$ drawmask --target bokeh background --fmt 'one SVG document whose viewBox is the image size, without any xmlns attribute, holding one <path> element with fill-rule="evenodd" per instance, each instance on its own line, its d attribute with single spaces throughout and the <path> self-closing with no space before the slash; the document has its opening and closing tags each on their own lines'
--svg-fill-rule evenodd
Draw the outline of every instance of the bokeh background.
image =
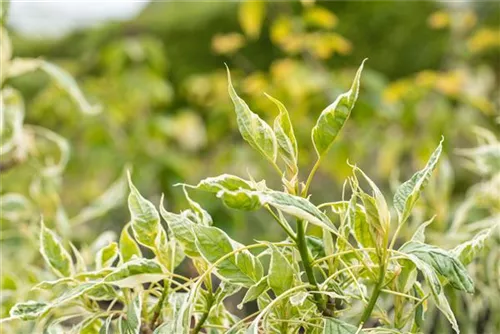
<svg viewBox="0 0 500 334">
<path fill-rule="evenodd" d="M 39 178 L 37 160 L 56 159 L 57 152 L 48 148 L 37 156 L 1 174 L 2 194 L 20 193 L 33 203 L 31 210 L 44 215 L 49 224 L 55 224 L 62 205 L 71 225 L 69 233 L 76 244 L 88 244 L 97 237 L 112 238 L 106 230 L 119 232 L 129 219 L 123 182 L 123 169 L 132 168 L 134 182 L 144 196 L 158 204 L 163 192 L 169 211 L 179 212 L 186 204 L 181 189 L 172 186 L 178 182 L 195 183 L 202 178 L 226 173 L 266 180 L 271 187 L 279 184 L 280 178 L 240 137 L 228 93 L 224 62 L 230 68 L 235 86 L 254 111 L 270 122 L 278 113 L 275 106 L 264 96 L 265 92 L 281 100 L 288 108 L 299 140 L 301 177 L 305 178 L 315 158 L 309 133 L 322 110 L 349 87 L 355 71 L 363 59 L 367 58 L 358 102 L 341 136 L 323 163 L 312 186 L 312 201 L 318 203 L 340 199 L 343 182 L 352 171 L 347 162 L 357 164 L 389 194 L 400 179 L 404 180 L 421 167 L 444 135 L 445 152 L 436 179 L 423 199 L 418 216 L 423 219 L 436 214 L 436 221 L 428 228 L 438 236 L 451 225 L 454 209 L 466 198 L 466 190 L 484 177 L 467 169 L 459 149 L 476 147 L 478 127 L 499 135 L 500 67 L 500 6 L 498 2 L 376 1 L 229 2 L 223 1 L 101 2 L 24 2 L 12 1 L 6 25 L 13 44 L 13 56 L 42 58 L 58 64 L 72 74 L 89 100 L 103 107 L 99 115 L 83 115 L 70 99 L 42 73 L 35 72 L 9 80 L 9 84 L 22 92 L 26 110 L 25 123 L 43 126 L 61 135 L 71 145 L 70 158 L 64 171 L 56 180 Z M 215 225 L 226 229 L 233 238 L 242 242 L 258 239 L 281 240 L 286 236 L 260 212 L 248 214 L 228 209 L 207 194 L 192 194 L 214 217 Z M 16 256 L 16 247 L 34 240 L 17 236 L 16 231 L 29 231 L 33 220 L 10 222 L 2 219 L 3 258 Z M 94 202 L 113 185 L 113 196 Z M 479 209 L 474 215 L 479 219 L 486 214 Z M 89 215 L 88 205 L 98 208 Z"/>
</svg>

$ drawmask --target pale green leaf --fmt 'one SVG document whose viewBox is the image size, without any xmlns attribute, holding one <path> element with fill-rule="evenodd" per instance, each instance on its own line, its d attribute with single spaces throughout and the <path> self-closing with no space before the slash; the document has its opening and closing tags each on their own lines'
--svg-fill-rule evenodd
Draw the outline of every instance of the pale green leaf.
<svg viewBox="0 0 500 334">
<path fill-rule="evenodd" d="M 112 321 L 114 317 L 114 315 L 112 315 L 108 317 L 105 322 L 101 328 L 99 332 L 99 334 L 114 334 L 113 326 Z"/>
<path fill-rule="evenodd" d="M 273 244 L 269 244 L 271 251 L 271 260 L 269 268 L 268 281 L 269 287 L 274 291 L 276 295 L 279 295 L 293 287 L 295 274 L 294 269 L 288 260 Z"/>
<path fill-rule="evenodd" d="M 40 240 L 40 251 L 46 262 L 56 275 L 63 277 L 67 277 L 73 275 L 74 271 L 70 254 L 67 251 L 63 246 L 58 236 L 51 230 L 45 227 L 43 220 L 41 221 Z"/>
<path fill-rule="evenodd" d="M 207 178 L 199 182 L 194 188 L 215 193 L 228 207 L 236 209 L 249 211 L 254 210 L 260 207 L 259 199 L 257 195 L 245 190 L 251 190 L 255 189 L 255 185 L 234 175 L 224 174 L 219 176 Z"/>
<path fill-rule="evenodd" d="M 362 72 L 365 60 L 363 61 L 356 74 L 351 87 L 349 91 L 340 95 L 335 101 L 322 111 L 312 131 L 312 140 L 318 157 L 322 157 L 329 149 L 339 134 L 350 114 L 353 108 L 358 96 L 361 72 Z"/>
<path fill-rule="evenodd" d="M 253 113 L 243 99 L 238 96 L 232 85 L 229 68 L 227 68 L 229 94 L 234 104 L 239 130 L 243 138 L 255 149 L 270 161 L 275 164 L 277 156 L 277 143 L 275 135 L 270 126 L 260 118 L 257 114 Z"/>
<path fill-rule="evenodd" d="M 298 147 L 293 128 L 288 112 L 284 105 L 278 100 L 266 94 L 267 97 L 274 103 L 275 103 L 279 110 L 279 114 L 274 121 L 274 131 L 275 133 L 280 155 L 290 171 L 292 176 L 295 176 L 298 172 Z"/>
<path fill-rule="evenodd" d="M 415 265 L 411 260 L 405 259 L 400 259 L 399 263 L 401 267 L 401 271 L 397 277 L 397 281 L 402 293 L 407 293 L 414 285 L 416 281 L 418 272 Z"/>
<path fill-rule="evenodd" d="M 96 257 L 96 269 L 99 270 L 103 268 L 110 267 L 113 263 L 118 257 L 119 255 L 119 250 L 117 242 L 113 242 L 108 245 L 102 248 L 97 252 Z"/>
<path fill-rule="evenodd" d="M 127 262 L 131 260 L 135 256 L 139 258 L 143 256 L 139 247 L 135 241 L 131 236 L 128 231 L 129 223 L 123 229 L 120 236 L 119 243 L 120 254 L 123 262 Z"/>
<path fill-rule="evenodd" d="M 119 326 L 119 330 L 120 334 L 141 334 L 141 317 L 142 303 L 142 299 L 140 295 L 138 295 L 134 299 L 130 305 L 128 305 L 126 313 L 126 317 L 121 317 L 119 323 L 118 321 Z"/>
<path fill-rule="evenodd" d="M 186 211 L 179 214 L 175 214 L 167 211 L 163 205 L 163 197 L 161 203 L 160 208 L 160 212 L 163 218 L 166 222 L 170 231 L 171 231 L 174 236 L 176 240 L 181 246 L 185 254 L 192 257 L 199 257 L 200 255 L 196 246 L 195 241 L 195 236 L 193 230 L 193 226 L 196 224 L 189 219 Z"/>
<path fill-rule="evenodd" d="M 412 236 L 411 241 L 420 242 L 425 242 L 425 230 L 428 225 L 432 223 L 435 217 L 434 215 L 433 217 L 420 225 Z"/>
<path fill-rule="evenodd" d="M 216 268 L 218 276 L 222 279 L 226 280 L 230 283 L 249 287 L 258 282 L 263 277 L 263 269 L 259 260 L 246 249 L 233 255 L 222 261 Z M 225 232 L 215 227 L 211 227 L 195 225 L 194 228 L 196 239 L 196 245 L 200 253 L 208 262 L 213 264 L 223 257 L 237 249 L 244 246 L 230 239 Z"/>
<path fill-rule="evenodd" d="M 73 254 L 73 258 L 74 257 L 76 261 L 75 265 L 75 269 L 77 273 L 82 273 L 86 271 L 87 271 L 87 266 L 85 263 L 85 259 L 84 259 L 82 254 L 78 250 L 73 243 L 70 242 L 69 245 Z"/>
<path fill-rule="evenodd" d="M 360 334 L 364 333 L 361 329 L 359 332 L 357 327 L 349 324 L 340 320 L 333 318 L 326 317 L 324 320 L 324 325 L 323 334 Z"/>
<path fill-rule="evenodd" d="M 389 209 L 385 199 L 382 193 L 375 183 L 365 174 L 362 170 L 355 166 L 354 170 L 361 173 L 370 186 L 373 192 L 373 196 L 369 196 L 367 195 L 359 189 L 361 198 L 365 206 L 366 211 L 368 220 L 383 235 L 389 230 L 391 217 Z"/>
<path fill-rule="evenodd" d="M 402 252 L 416 256 L 417 258 L 433 267 L 439 274 L 446 278 L 455 289 L 462 290 L 470 293 L 474 293 L 474 284 L 466 269 L 460 261 L 449 252 L 434 246 L 414 241 L 410 241 L 402 246 L 400 250 Z"/>
<path fill-rule="evenodd" d="M 147 247 L 154 249 L 155 247 L 155 241 L 161 230 L 160 219 L 158 212 L 152 203 L 145 199 L 139 192 L 132 182 L 129 173 L 128 175 L 130 193 L 128 199 L 128 205 L 131 216 L 131 226 L 137 241 Z"/>
<path fill-rule="evenodd" d="M 433 295 L 434 301 L 439 310 L 443 313 L 450 323 L 455 332 L 458 334 L 460 333 L 458 323 L 449 303 L 443 291 L 437 295 Z"/>
<path fill-rule="evenodd" d="M 356 205 L 356 196 L 353 196 L 349 205 L 348 212 L 348 220 L 351 230 L 352 234 L 359 245 L 364 248 L 376 248 L 376 236 L 371 225 L 368 221 L 367 215 L 364 208 L 360 207 Z"/>
<path fill-rule="evenodd" d="M 424 168 L 413 175 L 410 179 L 399 186 L 394 195 L 393 203 L 399 217 L 399 224 L 403 223 L 409 216 L 414 205 L 418 199 L 421 191 L 426 185 L 432 173 L 436 166 L 442 151 L 443 138 L 436 149 L 432 154 Z"/>
<path fill-rule="evenodd" d="M 145 283 L 156 282 L 166 277 L 160 264 L 154 260 L 141 258 L 139 259 L 132 260 L 121 265 L 106 276 L 103 281 L 120 287 L 126 287 L 133 288 Z"/>
<path fill-rule="evenodd" d="M 320 238 L 319 238 L 312 236 L 307 235 L 306 238 L 306 244 L 310 251 L 313 258 L 323 257 L 326 255 L 324 241 Z M 331 236 L 332 235 L 327 232 L 323 233 L 326 235 L 330 235 Z"/>
<path fill-rule="evenodd" d="M 213 222 L 212 218 L 208 212 L 204 209 L 202 208 L 200 204 L 191 199 L 185 186 L 184 185 L 183 190 L 186 198 L 191 208 L 196 215 L 198 219 L 199 223 L 209 226 L 213 224 Z"/>
<path fill-rule="evenodd" d="M 187 334 L 189 331 L 189 321 L 188 316 L 189 312 L 187 312 L 189 307 L 188 294 L 184 293 L 174 293 L 170 295 L 168 302 L 170 310 L 170 315 L 168 319 L 153 332 L 153 334 Z"/>
<path fill-rule="evenodd" d="M 14 318 L 18 318 L 24 320 L 32 320 L 36 319 L 46 312 L 49 308 L 49 304 L 41 302 L 31 301 L 26 301 L 28 302 L 18 303 L 13 306 L 10 311 L 10 316 Z"/>
<path fill-rule="evenodd" d="M 168 240 L 167 237 L 166 232 L 162 229 L 156 241 L 156 252 L 155 250 L 156 257 L 161 264 L 166 268 L 173 271 L 173 270 L 184 258 L 184 254 L 176 244 L 175 240 Z"/>
<path fill-rule="evenodd" d="M 101 315 L 97 315 L 87 319 L 81 323 L 81 328 L 78 333 L 79 334 L 99 334 L 100 329 L 103 325 L 103 321 L 102 321 L 99 316 Z"/>
<path fill-rule="evenodd" d="M 475 235 L 472 239 L 461 244 L 454 248 L 451 252 L 455 257 L 459 259 L 462 264 L 467 265 L 472 262 L 477 255 L 481 252 L 485 245 L 485 243 L 491 235 L 491 229 L 487 229 L 482 231 Z"/>
<path fill-rule="evenodd" d="M 322 212 L 307 199 L 282 192 L 274 191 L 267 191 L 263 192 L 253 192 L 258 194 L 262 205 L 268 204 L 280 210 L 297 218 L 302 219 L 311 223 L 319 226 L 335 233 L 338 232 L 336 228 L 327 216 Z"/>
<path fill-rule="evenodd" d="M 34 301 L 30 301 L 23 303 L 18 303 L 12 308 L 10 312 L 10 316 L 14 318 L 19 318 L 25 320 L 33 320 L 41 316 L 52 309 L 63 305 L 74 299 L 79 297 L 84 294 L 90 291 L 96 287 L 96 282 L 87 282 L 67 290 L 49 303 L 38 302 Z"/>
<path fill-rule="evenodd" d="M 258 298 L 258 297 L 269 289 L 268 281 L 268 277 L 266 276 L 261 279 L 261 280 L 250 287 L 244 296 L 241 302 L 238 306 L 238 309 L 242 309 L 243 305 L 244 304 L 248 302 L 252 301 Z"/>
<path fill-rule="evenodd" d="M 305 291 L 301 291 L 291 296 L 289 300 L 290 300 L 290 304 L 293 306 L 302 306 L 306 300 L 309 295 L 309 293 Z"/>
</svg>

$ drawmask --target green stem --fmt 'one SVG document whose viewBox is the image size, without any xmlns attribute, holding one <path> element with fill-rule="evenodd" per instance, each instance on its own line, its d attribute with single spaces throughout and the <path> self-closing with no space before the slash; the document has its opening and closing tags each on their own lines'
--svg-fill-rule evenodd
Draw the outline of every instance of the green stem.
<svg viewBox="0 0 500 334">
<path fill-rule="evenodd" d="M 305 197 L 306 197 L 311 183 L 318 168 L 319 168 L 321 161 L 321 157 L 319 157 L 316 162 L 312 168 L 310 173 L 305 184 L 304 188 L 302 192 L 302 196 Z"/>
<path fill-rule="evenodd" d="M 202 314 L 202 316 L 198 322 L 193 330 L 193 334 L 198 334 L 201 330 L 202 329 L 205 322 L 207 320 L 212 306 L 213 300 L 212 296 L 210 296 L 209 302 L 207 306 L 207 310 Z"/>
<path fill-rule="evenodd" d="M 376 304 L 378 298 L 383 287 L 384 280 L 385 276 L 385 265 L 384 265 L 379 268 L 379 276 L 377 285 L 375 286 L 373 291 L 368 304 L 365 309 L 363 313 L 359 324 L 362 325 L 369 319 L 374 308 Z"/>
<path fill-rule="evenodd" d="M 297 220 L 297 235 L 296 242 L 306 274 L 309 284 L 313 286 L 313 291 L 319 291 L 319 287 L 317 282 L 312 268 L 310 254 L 306 242 L 305 229 L 303 220 Z M 326 303 L 320 294 L 314 294 L 315 301 L 317 305 L 320 312 L 324 312 L 326 307 Z"/>
<path fill-rule="evenodd" d="M 169 288 L 169 284 L 170 284 L 168 280 L 164 280 L 164 285 L 162 293 L 159 300 L 155 307 L 154 313 L 151 322 L 151 328 L 156 328 L 156 323 L 158 319 L 161 312 L 162 307 L 166 298 L 168 294 Z"/>
</svg>

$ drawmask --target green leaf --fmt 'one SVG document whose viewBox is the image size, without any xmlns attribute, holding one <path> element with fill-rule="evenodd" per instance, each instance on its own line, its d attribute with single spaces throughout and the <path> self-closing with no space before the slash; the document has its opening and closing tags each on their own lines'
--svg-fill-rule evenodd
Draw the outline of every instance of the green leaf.
<svg viewBox="0 0 500 334">
<path fill-rule="evenodd" d="M 274 292 L 277 296 L 281 294 L 289 289 L 293 287 L 294 281 L 294 269 L 288 260 L 273 244 L 269 244 L 271 251 L 271 260 L 269 269 L 268 280 L 269 285 Z"/>
<path fill-rule="evenodd" d="M 18 318 L 24 320 L 35 320 L 43 314 L 49 309 L 49 304 L 41 302 L 31 301 L 26 301 L 28 302 L 18 303 L 13 306 L 10 311 L 10 316 L 14 318 Z"/>
<path fill-rule="evenodd" d="M 178 248 L 174 240 L 168 240 L 167 237 L 166 232 L 162 229 L 156 241 L 156 249 L 155 253 L 156 257 L 161 264 L 166 268 L 173 271 L 173 270 L 184 258 L 184 254 L 179 248 L 179 252 L 176 252 L 177 248 Z"/>
<path fill-rule="evenodd" d="M 414 241 L 410 241 L 403 245 L 399 251 L 416 256 L 419 259 L 427 264 L 431 265 L 438 273 L 447 279 L 451 285 L 456 289 L 472 293 L 474 292 L 474 284 L 466 269 L 460 261 L 449 252 L 434 246 Z"/>
<path fill-rule="evenodd" d="M 102 248 L 97 252 L 96 257 L 96 269 L 99 270 L 103 268 L 110 267 L 113 263 L 118 257 L 119 255 L 119 250 L 117 242 L 113 242 L 108 245 Z"/>
<path fill-rule="evenodd" d="M 401 290 L 401 292 L 406 293 L 413 287 L 416 281 L 417 277 L 417 272 L 415 264 L 411 260 L 405 259 L 400 259 L 399 263 L 401 267 L 401 271 L 397 278 L 398 285 Z"/>
<path fill-rule="evenodd" d="M 276 118 L 274 122 L 274 131 L 275 133 L 280 155 L 283 160 L 291 172 L 292 177 L 296 176 L 298 172 L 298 147 L 293 128 L 288 112 L 284 105 L 278 100 L 266 94 L 266 95 L 278 108 L 280 113 Z"/>
<path fill-rule="evenodd" d="M 303 305 L 309 295 L 309 293 L 305 291 L 301 291 L 291 296 L 289 299 L 292 306 L 299 306 L 299 307 Z"/>
<path fill-rule="evenodd" d="M 338 232 L 336 228 L 327 216 L 322 212 L 308 200 L 304 198 L 282 192 L 274 191 L 266 191 L 264 192 L 253 192 L 258 194 L 262 205 L 268 204 L 286 213 L 298 218 L 319 226 L 335 233 Z"/>
<path fill-rule="evenodd" d="M 213 224 L 213 222 L 212 218 L 208 212 L 200 206 L 200 204 L 191 199 L 185 186 L 183 186 L 183 190 L 186 198 L 191 208 L 196 215 L 195 216 L 199 219 L 197 219 L 199 223 L 209 226 Z"/>
<path fill-rule="evenodd" d="M 364 333 L 362 330 L 358 331 L 358 328 L 354 326 L 337 319 L 327 317 L 325 318 L 324 319 L 324 325 L 323 334 L 360 334 Z"/>
<path fill-rule="evenodd" d="M 229 69 L 227 67 L 228 85 L 229 94 L 234 105 L 237 118 L 238 127 L 243 139 L 270 161 L 275 164 L 277 155 L 277 141 L 274 133 L 270 126 L 260 118 L 257 114 L 253 113 L 243 99 L 238 96 L 232 85 Z"/>
<path fill-rule="evenodd" d="M 352 196 L 348 209 L 348 220 L 351 230 L 351 232 L 360 247 L 367 248 L 376 248 L 375 237 L 371 224 L 368 223 L 367 215 L 363 207 L 356 206 L 356 196 Z"/>
<path fill-rule="evenodd" d="M 165 275 L 160 264 L 154 260 L 141 258 L 139 259 L 135 259 L 121 265 L 105 277 L 103 281 L 119 287 L 126 287 L 133 288 L 145 283 L 155 282 L 165 278 Z"/>
<path fill-rule="evenodd" d="M 128 199 L 128 205 L 131 216 L 131 226 L 137 241 L 147 247 L 154 249 L 155 247 L 155 241 L 161 230 L 160 219 L 158 212 L 152 203 L 145 199 L 139 192 L 132 182 L 129 173 L 128 177 L 130 192 Z"/>
<path fill-rule="evenodd" d="M 455 331 L 458 334 L 460 333 L 458 323 L 446 297 L 442 291 L 441 293 L 437 295 L 433 295 L 434 301 L 439 310 L 443 313 L 450 323 L 452 327 Z"/>
<path fill-rule="evenodd" d="M 436 166 L 442 151 L 442 147 L 443 139 L 441 139 L 440 143 L 429 159 L 429 160 L 424 168 L 413 175 L 410 179 L 399 186 L 395 193 L 393 201 L 394 205 L 399 217 L 399 223 L 401 224 L 406 221 L 409 216 L 414 205 L 418 199 L 421 191 L 426 185 L 432 173 Z"/>
<path fill-rule="evenodd" d="M 95 315 L 87 319 L 81 323 L 81 329 L 80 329 L 78 334 L 99 334 L 100 329 L 103 325 L 103 321 L 99 318 L 99 315 Z"/>
<path fill-rule="evenodd" d="M 97 286 L 96 282 L 86 282 L 67 290 L 49 303 L 38 302 L 34 301 L 30 301 L 23 303 L 18 303 L 12 308 L 10 312 L 10 316 L 14 318 L 19 318 L 25 320 L 33 320 L 40 317 L 47 312 L 54 308 L 59 307 L 66 303 L 79 297 L 95 288 Z"/>
<path fill-rule="evenodd" d="M 217 193 L 222 190 L 234 191 L 243 189 L 250 190 L 254 189 L 251 183 L 237 176 L 232 175 L 228 174 L 223 174 L 216 177 L 209 177 L 205 179 L 200 181 L 194 188 L 215 193 Z"/>
<path fill-rule="evenodd" d="M 132 302 L 127 308 L 126 317 L 121 316 L 119 323 L 119 334 L 141 334 L 141 320 L 142 300 L 141 296 L 137 295 Z"/>
<path fill-rule="evenodd" d="M 114 333 L 112 321 L 114 317 L 114 315 L 112 315 L 108 317 L 105 322 L 101 328 L 99 332 L 99 334 L 112 334 Z"/>
<path fill-rule="evenodd" d="M 490 236 L 492 230 L 491 228 L 482 231 L 475 235 L 474 238 L 461 244 L 454 248 L 451 252 L 455 257 L 459 259 L 462 264 L 467 265 L 472 262 L 477 255 L 481 252 L 484 247 L 486 242 Z"/>
<path fill-rule="evenodd" d="M 82 112 L 88 114 L 96 114 L 101 112 L 101 107 L 97 105 L 91 105 L 87 100 L 81 91 L 77 84 L 75 80 L 71 75 L 61 68 L 55 65 L 41 60 L 40 64 L 40 68 L 52 77 L 61 88 L 64 89 L 79 107 Z"/>
<path fill-rule="evenodd" d="M 306 244 L 309 249 L 311 252 L 311 254 L 314 259 L 317 258 L 326 256 L 325 249 L 325 247 L 322 239 L 312 236 L 307 235 L 306 238 Z M 329 235 L 331 234 L 326 234 Z"/>
<path fill-rule="evenodd" d="M 224 174 L 219 176 L 206 178 L 198 183 L 194 188 L 211 192 L 217 194 L 217 197 L 222 198 L 223 201 L 228 207 L 241 210 L 251 211 L 260 207 L 259 199 L 257 195 L 245 190 L 254 190 L 255 186 L 250 182 L 233 175 Z"/>
<path fill-rule="evenodd" d="M 222 261 L 216 268 L 218 276 L 222 279 L 230 283 L 249 287 L 260 281 L 263 275 L 263 269 L 260 261 L 247 250 L 244 250 L 233 255 Z M 244 246 L 230 239 L 225 232 L 215 227 L 211 227 L 195 225 L 194 228 L 196 239 L 196 245 L 200 253 L 208 262 L 213 264 L 226 255 Z"/>
<path fill-rule="evenodd" d="M 169 306 L 170 315 L 168 319 L 153 332 L 153 334 L 171 334 L 173 333 L 186 334 L 189 332 L 189 328 L 187 316 L 189 312 L 187 312 L 189 305 L 188 298 L 188 294 L 184 293 L 174 293 L 169 296 L 168 304 Z"/>
<path fill-rule="evenodd" d="M 414 233 L 411 239 L 411 241 L 419 242 L 424 243 L 425 241 L 425 231 L 426 227 L 432 223 L 435 217 L 434 215 L 432 218 L 426 221 L 419 226 Z"/>
<path fill-rule="evenodd" d="M 120 236 L 119 243 L 120 254 L 123 262 L 127 262 L 131 260 L 135 256 L 139 258 L 143 256 L 139 247 L 135 241 L 131 236 L 128 231 L 129 223 L 123 229 Z"/>
<path fill-rule="evenodd" d="M 193 230 L 193 226 L 196 224 L 188 218 L 187 211 L 185 211 L 180 214 L 176 214 L 169 212 L 164 208 L 163 203 L 163 196 L 162 198 L 160 208 L 160 212 L 163 218 L 166 222 L 170 231 L 171 231 L 174 236 L 176 240 L 181 246 L 185 254 L 192 257 L 199 257 L 200 255 L 196 246 L 195 241 L 195 236 Z"/>
<path fill-rule="evenodd" d="M 102 301 L 110 301 L 118 297 L 118 295 L 113 286 L 109 284 L 102 284 L 102 283 L 97 285 L 92 289 L 86 292 L 85 296 L 93 300 Z"/>
<path fill-rule="evenodd" d="M 391 219 L 390 212 L 388 206 L 382 193 L 375 183 L 365 174 L 362 170 L 355 166 L 353 170 L 359 172 L 363 176 L 370 186 L 373 192 L 373 196 L 370 196 L 365 193 L 358 187 L 359 194 L 362 200 L 366 210 L 368 220 L 374 228 L 378 230 L 381 235 L 385 235 L 388 231 L 390 227 L 390 223 Z M 355 183 L 357 186 L 357 179 Z"/>
<path fill-rule="evenodd" d="M 361 74 L 366 58 L 362 63 L 357 72 L 351 87 L 349 91 L 340 95 L 335 101 L 322 111 L 312 131 L 312 140 L 318 157 L 322 157 L 329 149 L 339 134 L 350 114 L 358 97 L 359 86 Z"/>
<path fill-rule="evenodd" d="M 55 274 L 61 277 L 67 277 L 73 275 L 74 271 L 70 254 L 66 250 L 63 246 L 58 236 L 54 232 L 49 229 L 45 227 L 43 220 L 41 221 L 40 242 L 40 251 L 47 264 L 48 264 Z"/>
<path fill-rule="evenodd" d="M 241 302 L 238 306 L 238 309 L 242 310 L 243 304 L 244 304 L 251 301 L 256 300 L 258 297 L 269 289 L 268 281 L 268 277 L 266 276 L 261 279 L 261 280 L 250 287 L 244 296 Z"/>
</svg>

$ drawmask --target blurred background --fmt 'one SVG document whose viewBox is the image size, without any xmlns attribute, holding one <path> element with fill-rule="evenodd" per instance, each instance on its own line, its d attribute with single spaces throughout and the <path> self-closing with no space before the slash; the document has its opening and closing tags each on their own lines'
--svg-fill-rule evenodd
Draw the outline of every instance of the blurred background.
<svg viewBox="0 0 500 334">
<path fill-rule="evenodd" d="M 162 193 L 166 195 L 166 207 L 173 212 L 181 211 L 186 205 L 181 189 L 172 186 L 177 182 L 196 183 L 202 178 L 227 173 L 267 180 L 268 185 L 278 187 L 281 179 L 242 139 L 238 132 L 233 107 L 228 95 L 224 62 L 230 68 L 236 89 L 254 111 L 270 123 L 278 113 L 275 105 L 264 96 L 265 92 L 281 100 L 289 110 L 299 143 L 300 178 L 305 179 L 316 157 L 310 138 L 310 132 L 320 112 L 350 86 L 355 71 L 363 59 L 367 58 L 358 102 L 342 134 L 323 163 L 312 186 L 312 202 L 340 201 L 343 182 L 352 172 L 346 161 L 357 164 L 381 186 L 388 196 L 400 180 L 405 180 L 424 165 L 429 155 L 444 135 L 445 153 L 435 181 L 423 199 L 415 224 L 436 215 L 436 220 L 429 228 L 438 235 L 449 229 L 454 218 L 452 213 L 465 198 L 467 189 L 485 177 L 468 169 L 459 150 L 477 146 L 478 128 L 499 135 L 500 69 L 500 5 L 496 2 L 379 1 L 213 2 L 172 1 L 152 2 L 102 1 L 31 2 L 12 1 L 6 24 L 15 57 L 43 58 L 59 65 L 74 77 L 89 101 L 102 105 L 102 112 L 96 115 L 82 114 L 67 95 L 42 73 L 36 72 L 9 79 L 9 85 L 21 91 L 25 107 L 25 123 L 45 127 L 65 138 L 70 148 L 70 156 L 63 173 L 54 178 L 39 176 L 40 163 L 59 159 L 60 152 L 49 147 L 1 174 L 2 194 L 21 194 L 30 202 L 29 212 L 43 213 L 49 225 L 59 223 L 63 206 L 72 239 L 76 244 L 87 244 L 106 230 L 119 232 L 129 220 L 123 181 L 123 169 L 132 168 L 134 182 L 144 196 L 157 204 Z M 226 229 L 233 238 L 242 242 L 265 238 L 274 241 L 286 238 L 276 224 L 269 224 L 268 217 L 258 212 L 249 215 L 226 208 L 209 194 L 192 194 L 212 214 L 216 226 Z M 32 239 L 17 238 L 16 230 L 30 231 L 32 218 L 14 223 L 2 218 L 3 244 L 19 245 Z M 479 209 L 471 215 L 479 220 L 487 214 Z"/>
</svg>

